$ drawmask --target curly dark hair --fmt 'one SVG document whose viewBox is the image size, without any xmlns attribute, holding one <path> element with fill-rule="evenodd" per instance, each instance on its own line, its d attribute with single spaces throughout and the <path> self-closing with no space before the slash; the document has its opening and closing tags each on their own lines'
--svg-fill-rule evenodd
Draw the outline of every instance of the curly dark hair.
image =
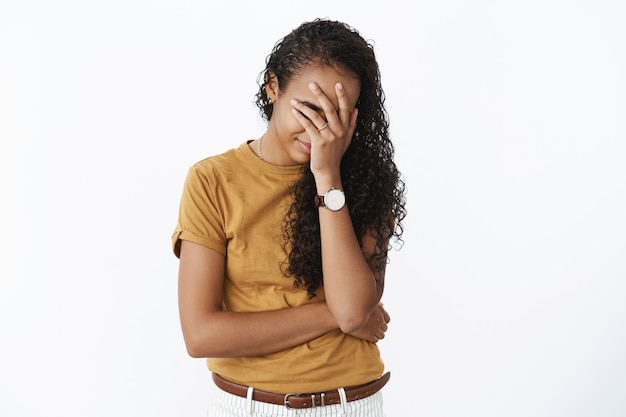
<svg viewBox="0 0 626 417">
<path fill-rule="evenodd" d="M 256 103 L 263 118 L 268 121 L 272 118 L 273 106 L 267 96 L 265 87 L 271 76 L 276 76 L 280 90 L 284 91 L 293 77 L 313 65 L 323 65 L 335 67 L 349 72 L 357 76 L 362 86 L 356 106 L 358 110 L 357 125 L 351 143 L 341 160 L 341 175 L 348 206 L 356 236 L 360 245 L 366 233 L 370 233 L 376 240 L 375 251 L 364 254 L 371 268 L 380 271 L 385 267 L 391 238 L 401 241 L 403 230 L 402 221 L 406 215 L 405 183 L 394 161 L 394 148 L 389 136 L 389 120 L 384 105 L 385 98 L 381 83 L 381 78 L 373 47 L 353 28 L 344 23 L 325 19 L 317 19 L 302 24 L 277 43 L 266 60 L 266 68 L 259 76 L 258 83 L 260 88 L 256 96 Z M 284 248 L 287 257 L 282 270 L 287 277 L 293 277 L 296 288 L 304 286 L 312 299 L 323 282 L 319 217 L 313 198 L 317 192 L 313 175 L 308 165 L 303 167 L 301 178 L 295 184 L 291 192 L 293 199 L 283 225 Z"/>
</svg>

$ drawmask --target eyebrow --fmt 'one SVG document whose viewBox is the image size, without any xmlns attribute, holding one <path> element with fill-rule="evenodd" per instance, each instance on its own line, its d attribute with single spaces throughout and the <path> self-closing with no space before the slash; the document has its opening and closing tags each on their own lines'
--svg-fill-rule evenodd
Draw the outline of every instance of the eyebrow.
<svg viewBox="0 0 626 417">
<path fill-rule="evenodd" d="M 303 101 L 302 104 L 308 107 L 317 112 L 321 112 L 324 110 L 319 107 L 309 102 Z"/>
<path fill-rule="evenodd" d="M 319 113 L 324 113 L 324 110 L 321 108 L 312 103 L 304 101 L 302 102 L 300 102 L 304 105 Z M 335 111 L 338 112 L 338 110 Z"/>
</svg>

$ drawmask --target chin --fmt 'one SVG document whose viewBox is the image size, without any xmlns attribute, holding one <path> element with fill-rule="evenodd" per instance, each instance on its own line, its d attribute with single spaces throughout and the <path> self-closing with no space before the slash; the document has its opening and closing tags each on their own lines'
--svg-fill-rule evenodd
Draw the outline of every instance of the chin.
<svg viewBox="0 0 626 417">
<path fill-rule="evenodd" d="M 296 163 L 301 165 L 308 164 L 310 161 L 310 155 L 299 155 L 299 158 L 295 159 Z"/>
</svg>

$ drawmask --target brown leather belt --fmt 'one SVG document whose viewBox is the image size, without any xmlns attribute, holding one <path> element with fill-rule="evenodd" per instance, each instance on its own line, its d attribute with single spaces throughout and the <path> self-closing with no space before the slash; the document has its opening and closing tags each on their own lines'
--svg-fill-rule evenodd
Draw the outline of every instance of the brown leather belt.
<svg viewBox="0 0 626 417">
<path fill-rule="evenodd" d="M 314 393 L 300 394 L 280 394 L 254 389 L 252 400 L 273 404 L 282 405 L 289 408 L 301 409 L 327 405 L 338 404 L 341 402 L 338 390 Z M 361 385 L 345 388 L 346 397 L 348 402 L 365 398 L 374 394 L 380 390 L 390 380 L 390 372 L 387 372 L 379 378 L 369 383 Z M 217 387 L 228 393 L 241 397 L 246 398 L 247 396 L 248 387 L 234 383 L 223 378 L 214 372 L 212 378 Z"/>
</svg>

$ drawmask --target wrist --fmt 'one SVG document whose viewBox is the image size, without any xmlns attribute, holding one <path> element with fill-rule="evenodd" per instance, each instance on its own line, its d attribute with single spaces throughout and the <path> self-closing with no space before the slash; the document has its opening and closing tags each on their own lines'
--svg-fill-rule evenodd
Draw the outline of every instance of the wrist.
<svg viewBox="0 0 626 417">
<path fill-rule="evenodd" d="M 335 188 L 343 190 L 340 173 L 334 174 L 314 174 L 315 181 L 317 193 L 318 195 L 322 195 L 332 188 Z"/>
</svg>

